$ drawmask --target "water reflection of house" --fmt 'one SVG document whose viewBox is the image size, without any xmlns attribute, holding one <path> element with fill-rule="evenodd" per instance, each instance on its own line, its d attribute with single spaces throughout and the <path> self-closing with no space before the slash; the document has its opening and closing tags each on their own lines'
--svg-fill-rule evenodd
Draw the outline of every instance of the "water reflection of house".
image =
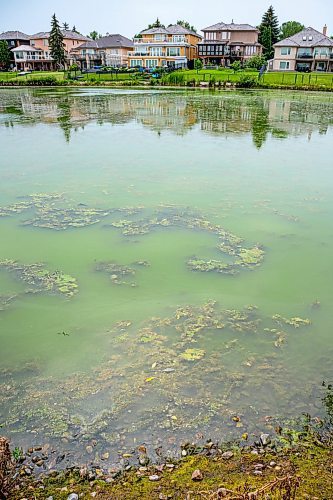
<svg viewBox="0 0 333 500">
<path fill-rule="evenodd" d="M 306 134 L 310 140 L 313 132 L 318 132 L 322 134 L 327 132 L 329 127 L 333 125 L 333 120 L 332 113 L 327 108 L 327 103 L 315 101 L 311 98 L 304 97 L 304 101 L 294 100 L 278 99 L 268 100 L 268 118 L 272 128 L 283 131 L 288 135 L 298 136 Z"/>
<path fill-rule="evenodd" d="M 245 98 L 217 93 L 213 96 L 192 94 L 186 95 L 152 92 L 105 92 L 99 95 L 92 92 L 73 93 L 67 91 L 54 94 L 48 94 L 24 90 L 13 97 L 13 106 L 24 116 L 35 122 L 54 123 L 61 127 L 68 141 L 72 131 L 82 127 L 91 122 L 102 124 L 124 124 L 135 121 L 150 129 L 159 133 L 165 129 L 177 135 L 186 134 L 197 124 L 204 133 L 225 136 L 251 134 L 253 141 L 257 148 L 261 147 L 270 135 L 281 138 L 291 135 L 297 136 L 304 135 L 311 137 L 312 132 L 326 133 L 329 127 L 333 125 L 333 104 L 328 97 L 322 99 L 322 103 L 309 95 L 302 98 L 283 98 L 254 94 Z M 6 113 L 6 109 L 0 107 L 0 112 Z"/>
</svg>

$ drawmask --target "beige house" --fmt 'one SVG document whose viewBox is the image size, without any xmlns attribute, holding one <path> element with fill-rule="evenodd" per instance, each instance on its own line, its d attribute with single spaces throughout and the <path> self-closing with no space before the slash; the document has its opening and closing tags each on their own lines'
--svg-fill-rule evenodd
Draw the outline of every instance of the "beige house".
<svg viewBox="0 0 333 500">
<path fill-rule="evenodd" d="M 333 72 L 333 40 L 326 35 L 328 27 L 324 26 L 323 33 L 309 27 L 298 33 L 279 42 L 274 45 L 275 52 L 273 60 L 269 61 L 268 69 L 272 71 L 310 71 Z"/>
<path fill-rule="evenodd" d="M 119 34 L 112 34 L 100 38 L 96 40 L 88 40 L 82 44 L 72 49 L 70 53 L 77 63 L 82 69 L 89 69 L 95 66 L 99 66 L 120 67 L 128 65 L 129 55 L 133 50 L 133 42 L 129 39 Z"/>
<path fill-rule="evenodd" d="M 203 61 L 204 65 L 213 65 L 228 66 L 233 62 L 237 60 L 244 62 L 254 55 L 261 55 L 262 51 L 262 45 L 258 42 L 259 30 L 248 24 L 237 24 L 233 23 L 227 24 L 221 22 L 206 28 L 202 29 L 204 36 L 204 40 L 198 44 L 198 55 Z"/>
<path fill-rule="evenodd" d="M 129 55 L 129 67 L 140 67 L 150 69 L 158 67 L 187 68 L 189 63 L 197 57 L 197 48 L 198 42 L 203 38 L 199 34 L 180 25 L 171 25 L 166 28 L 163 27 L 153 28 L 141 31 L 138 36 L 134 38 L 134 51 Z"/>
</svg>

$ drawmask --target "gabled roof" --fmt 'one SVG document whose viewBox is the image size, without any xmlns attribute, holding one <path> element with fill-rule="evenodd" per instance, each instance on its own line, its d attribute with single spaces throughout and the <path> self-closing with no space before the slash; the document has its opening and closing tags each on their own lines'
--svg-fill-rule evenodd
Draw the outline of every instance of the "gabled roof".
<svg viewBox="0 0 333 500">
<path fill-rule="evenodd" d="M 65 39 L 82 40 L 90 40 L 89 38 L 85 36 L 70 30 L 61 30 L 62 34 Z M 32 35 L 29 38 L 33 40 L 36 39 L 48 39 L 50 35 L 50 32 L 39 32 Z"/>
<path fill-rule="evenodd" d="M 100 38 L 96 40 L 92 40 L 90 39 L 82 44 L 76 47 L 72 50 L 78 51 L 77 50 L 88 48 L 100 49 L 115 48 L 123 47 L 126 48 L 131 48 L 134 46 L 133 42 L 129 39 L 119 34 L 112 34 Z"/>
<path fill-rule="evenodd" d="M 42 52 L 42 50 L 33 46 L 29 45 L 21 45 L 13 49 L 10 50 L 13 52 Z"/>
<path fill-rule="evenodd" d="M 202 38 L 199 34 L 180 25 L 175 24 L 177 25 L 173 25 L 166 27 L 168 28 L 153 28 L 144 30 L 140 32 L 141 35 L 145 34 L 158 34 L 187 35 L 189 34 Z"/>
<path fill-rule="evenodd" d="M 326 36 L 322 33 L 316 30 L 311 27 L 309 27 L 296 34 L 292 36 L 278 42 L 273 47 L 282 47 L 287 46 L 303 47 L 328 46 L 333 47 L 333 40 Z"/>
<path fill-rule="evenodd" d="M 232 22 L 232 23 L 228 24 L 221 22 L 220 22 L 216 24 L 202 29 L 202 31 L 253 31 L 257 31 L 259 30 L 255 27 L 251 25 L 247 24 L 236 24 Z"/>
<path fill-rule="evenodd" d="M 29 41 L 30 37 L 26 34 L 22 32 L 18 31 L 8 31 L 0 34 L 0 40 L 15 40 L 13 39 L 20 40 L 24 40 Z"/>
</svg>

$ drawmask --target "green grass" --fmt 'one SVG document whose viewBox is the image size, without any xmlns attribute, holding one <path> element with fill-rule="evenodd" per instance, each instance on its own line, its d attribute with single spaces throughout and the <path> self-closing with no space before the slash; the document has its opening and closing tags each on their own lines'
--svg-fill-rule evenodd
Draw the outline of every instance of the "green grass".
<svg viewBox="0 0 333 500">
<path fill-rule="evenodd" d="M 243 76 L 247 76 L 259 82 L 258 77 L 258 71 L 254 70 L 243 70 L 236 72 L 226 69 L 214 70 L 184 70 L 165 75 L 162 80 L 162 84 L 181 86 L 195 81 L 197 86 L 200 82 L 208 82 L 212 81 L 226 83 L 226 82 L 235 83 L 239 81 Z M 265 87 L 291 87 L 304 88 L 308 87 L 322 89 L 333 89 L 333 73 L 308 73 L 310 74 L 291 72 L 269 72 L 264 74 L 260 80 L 260 84 Z M 86 81 L 95 84 L 107 82 L 120 83 L 127 81 L 130 82 L 143 82 L 145 78 L 139 73 L 101 73 L 103 74 L 94 73 L 82 74 L 78 71 L 77 76 L 81 76 L 80 81 Z M 36 72 L 24 76 L 18 77 L 16 72 L 0 72 L 0 81 L 7 81 L 17 78 L 21 81 L 43 77 L 55 77 L 59 82 L 67 79 L 68 73 L 60 72 Z M 151 78 L 147 74 L 146 79 Z"/>
<path fill-rule="evenodd" d="M 298 86 L 325 86 L 329 88 L 333 88 L 333 73 L 307 73 L 309 74 L 293 72 L 269 72 L 264 74 L 260 82 L 265 85 Z M 238 82 L 243 74 L 258 80 L 258 71 L 243 70 L 236 73 L 231 70 L 223 69 L 221 70 L 201 70 L 198 72 L 195 70 L 185 70 L 182 72 L 184 76 L 185 82 L 193 80 L 202 82 L 209 82 L 212 78 L 217 82 Z"/>
<path fill-rule="evenodd" d="M 55 77 L 58 81 L 64 80 L 64 73 L 62 72 L 53 72 L 41 71 L 37 72 L 38 71 L 22 76 L 18 76 L 18 72 L 0 72 L 0 81 L 4 81 L 11 80 L 17 78 L 24 80 L 33 79 L 35 79 L 39 77 L 51 77 L 49 76 Z"/>
</svg>

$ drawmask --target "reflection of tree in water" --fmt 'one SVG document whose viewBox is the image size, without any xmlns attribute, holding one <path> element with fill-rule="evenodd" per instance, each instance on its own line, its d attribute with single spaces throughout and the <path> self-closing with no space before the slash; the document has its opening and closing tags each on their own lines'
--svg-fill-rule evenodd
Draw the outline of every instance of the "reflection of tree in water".
<svg viewBox="0 0 333 500">
<path fill-rule="evenodd" d="M 70 100 L 67 96 L 58 102 L 58 107 L 60 114 L 57 120 L 61 129 L 63 130 L 66 142 L 69 143 L 71 134 L 71 129 L 72 131 L 73 126 L 71 122 L 71 105 Z"/>
<path fill-rule="evenodd" d="M 311 140 L 313 133 L 326 134 L 333 122 L 333 103 L 330 99 L 316 98 L 309 96 L 294 96 L 286 93 L 277 95 L 233 92 L 224 93 L 216 92 L 212 94 L 200 93 L 187 94 L 181 93 L 136 92 L 124 93 L 119 92 L 95 93 L 67 90 L 59 92 L 24 91 L 14 96 L 5 93 L 3 105 L 0 105 L 0 113 L 9 114 L 8 110 L 16 110 L 12 120 L 11 116 L 5 116 L 5 125 L 9 126 L 26 123 L 57 123 L 64 132 L 65 140 L 69 142 L 73 131 L 83 127 L 90 122 L 94 122 L 102 126 L 106 124 L 116 125 L 137 122 L 160 135 L 165 130 L 177 135 L 185 135 L 198 123 L 203 132 L 213 135 L 229 136 L 240 135 L 252 135 L 254 145 L 260 149 L 270 135 L 276 139 L 283 139 L 290 135 L 296 136 L 305 135 Z"/>
<path fill-rule="evenodd" d="M 256 99 L 256 105 L 252 107 L 251 114 L 251 130 L 252 134 L 253 142 L 257 149 L 260 149 L 267 139 L 268 134 L 271 128 L 269 121 L 269 113 L 267 108 L 263 99 Z"/>
</svg>

